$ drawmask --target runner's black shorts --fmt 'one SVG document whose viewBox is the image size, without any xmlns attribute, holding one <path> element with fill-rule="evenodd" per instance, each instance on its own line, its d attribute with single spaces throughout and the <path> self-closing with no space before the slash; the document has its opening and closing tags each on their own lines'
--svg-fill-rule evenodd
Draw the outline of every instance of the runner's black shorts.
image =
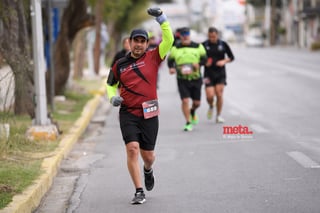
<svg viewBox="0 0 320 213">
<path fill-rule="evenodd" d="M 205 71 L 204 74 L 204 81 L 205 87 L 207 87 L 214 86 L 218 84 L 222 84 L 227 85 L 226 77 L 226 72 L 225 70 L 223 71 Z"/>
<path fill-rule="evenodd" d="M 132 114 L 126 111 L 120 111 L 119 117 L 120 121 L 120 127 L 123 139 L 125 143 L 126 144 L 131 143 L 129 142 L 135 141 L 139 142 L 140 148 L 141 149 L 145 150 L 150 151 L 154 150 L 156 142 L 159 127 L 159 123 L 158 116 L 147 119 L 144 119 L 144 117 L 139 117 Z"/>
<path fill-rule="evenodd" d="M 202 78 L 201 78 L 194 80 L 190 80 L 180 79 L 178 78 L 177 80 L 179 93 L 181 99 L 187 98 L 191 98 L 193 100 L 200 100 L 201 98 L 201 94 Z"/>
</svg>

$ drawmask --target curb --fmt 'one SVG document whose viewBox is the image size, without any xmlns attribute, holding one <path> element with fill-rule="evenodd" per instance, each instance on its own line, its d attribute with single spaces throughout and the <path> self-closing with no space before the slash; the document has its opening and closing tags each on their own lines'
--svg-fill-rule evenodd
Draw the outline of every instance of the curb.
<svg viewBox="0 0 320 213">
<path fill-rule="evenodd" d="M 20 194 L 14 196 L 12 202 L 8 204 L 8 206 L 1 210 L 0 209 L 0 213 L 30 213 L 36 209 L 39 205 L 43 197 L 48 191 L 52 185 L 53 180 L 57 173 L 60 165 L 62 161 L 69 153 L 72 150 L 73 146 L 84 132 L 95 112 L 100 102 L 100 100 L 103 94 L 104 87 L 98 91 L 100 92 L 96 92 L 94 98 L 88 101 L 83 110 L 81 115 L 74 124 L 73 126 L 66 135 L 64 135 L 55 151 L 53 151 L 52 156 L 44 159 L 41 166 L 43 173 L 39 178 L 35 180 L 33 184 L 26 189 Z"/>
</svg>

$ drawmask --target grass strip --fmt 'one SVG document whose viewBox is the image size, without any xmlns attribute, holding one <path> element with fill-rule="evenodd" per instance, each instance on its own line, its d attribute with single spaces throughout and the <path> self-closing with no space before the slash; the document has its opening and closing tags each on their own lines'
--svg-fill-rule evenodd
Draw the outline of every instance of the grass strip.
<svg viewBox="0 0 320 213">
<path fill-rule="evenodd" d="M 41 168 L 43 159 L 48 156 L 56 149 L 63 134 L 63 133 L 67 133 L 74 123 L 81 115 L 84 106 L 93 97 L 94 91 L 98 91 L 103 83 L 101 79 L 95 80 L 82 80 L 74 82 L 76 86 L 75 88 L 65 92 L 65 101 L 55 101 L 55 111 L 50 114 L 52 118 L 62 132 L 62 134 L 57 141 L 30 141 L 25 136 L 26 131 L 31 124 L 31 119 L 27 116 L 20 116 L 15 115 L 11 112 L 0 112 L 0 118 L 5 118 L 5 122 L 10 124 L 10 135 L 9 139 L 0 139 L 0 209 L 5 208 L 12 200 L 13 196 L 20 193 L 34 182 L 42 173 Z M 4 121 L 0 119 L 0 123 Z"/>
</svg>

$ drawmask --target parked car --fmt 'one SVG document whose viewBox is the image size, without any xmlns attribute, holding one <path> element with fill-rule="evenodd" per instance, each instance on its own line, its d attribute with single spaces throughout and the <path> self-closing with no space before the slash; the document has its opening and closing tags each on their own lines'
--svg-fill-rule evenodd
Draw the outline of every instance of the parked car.
<svg viewBox="0 0 320 213">
<path fill-rule="evenodd" d="M 248 32 L 248 33 L 245 37 L 245 42 L 246 46 L 251 47 L 263 47 L 264 45 L 264 37 L 262 31 L 257 29 L 253 29 Z"/>
<path fill-rule="evenodd" d="M 224 29 L 226 30 L 222 31 L 222 39 L 229 42 L 233 42 L 236 41 L 236 36 L 234 32 L 234 31 L 228 29 Z"/>
</svg>

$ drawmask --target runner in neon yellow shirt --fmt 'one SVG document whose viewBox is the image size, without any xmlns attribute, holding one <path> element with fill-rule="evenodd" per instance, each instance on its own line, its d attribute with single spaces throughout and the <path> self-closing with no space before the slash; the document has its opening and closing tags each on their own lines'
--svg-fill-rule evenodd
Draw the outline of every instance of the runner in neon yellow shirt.
<svg viewBox="0 0 320 213">
<path fill-rule="evenodd" d="M 180 97 L 182 101 L 182 109 L 186 122 L 183 128 L 184 131 L 192 131 L 194 125 L 198 123 L 199 119 L 195 112 L 198 107 L 200 106 L 201 94 L 202 79 L 200 70 L 200 66 L 205 64 L 207 59 L 205 50 L 202 44 L 197 43 L 193 42 L 190 38 L 190 28 L 180 28 L 180 36 L 181 42 L 174 46 L 172 48 L 168 61 L 169 70 L 170 74 L 176 74 L 178 86 Z M 192 99 L 191 110 L 189 101 L 190 97 Z"/>
</svg>

